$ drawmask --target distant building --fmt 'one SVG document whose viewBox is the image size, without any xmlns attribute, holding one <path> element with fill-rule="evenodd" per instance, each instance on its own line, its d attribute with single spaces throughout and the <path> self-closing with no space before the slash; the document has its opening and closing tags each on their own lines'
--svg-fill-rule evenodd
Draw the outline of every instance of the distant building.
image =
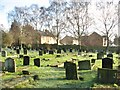
<svg viewBox="0 0 120 90">
<path fill-rule="evenodd" d="M 47 30 L 43 31 L 39 31 L 41 36 L 41 44 L 56 44 L 56 39 L 54 37 L 52 33 L 51 33 Z"/>
<path fill-rule="evenodd" d="M 88 36 L 86 35 L 81 37 L 81 45 L 84 46 L 107 46 L 107 41 L 106 36 L 102 36 L 95 32 L 94 32 Z M 73 37 L 69 36 L 65 36 L 61 41 L 60 39 L 61 44 L 66 45 L 78 45 L 79 44 L 77 39 Z"/>
</svg>

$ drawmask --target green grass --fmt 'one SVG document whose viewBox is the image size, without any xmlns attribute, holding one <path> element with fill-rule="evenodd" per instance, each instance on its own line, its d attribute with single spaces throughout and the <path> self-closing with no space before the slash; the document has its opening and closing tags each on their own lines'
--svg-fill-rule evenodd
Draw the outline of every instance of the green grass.
<svg viewBox="0 0 120 90">
<path fill-rule="evenodd" d="M 56 56 L 57 54 L 52 55 L 46 54 L 42 56 L 40 56 L 39 57 L 38 52 L 34 51 L 35 52 L 31 51 L 27 54 L 30 56 L 30 65 L 28 66 L 23 66 L 23 59 L 18 59 L 20 58 L 14 57 L 14 58 L 16 62 L 17 70 L 17 72 L 13 73 L 6 73 L 2 76 L 3 88 L 4 86 L 4 82 L 13 78 L 17 77 L 21 77 L 24 75 L 21 75 L 23 69 L 25 69 L 29 70 L 30 74 L 31 77 L 29 78 L 27 82 L 24 82 L 19 84 L 14 87 L 19 88 L 78 88 L 95 87 L 116 87 L 116 85 L 114 84 L 101 84 L 97 83 L 96 79 L 97 75 L 97 68 L 101 68 L 102 61 L 100 60 L 96 60 L 95 65 L 92 66 L 92 70 L 78 70 L 78 77 L 83 77 L 84 79 L 83 81 L 79 80 L 66 80 L 65 77 L 65 69 L 63 68 L 51 67 L 47 67 L 47 65 L 52 65 L 64 62 L 67 60 L 70 60 L 71 58 L 78 59 L 76 62 L 77 66 L 78 65 L 78 61 L 85 60 L 91 60 L 92 58 L 96 59 L 96 53 L 88 53 L 94 56 L 92 57 L 85 56 L 87 57 L 80 56 L 76 56 L 77 53 L 68 53 L 68 52 L 64 54 L 65 53 L 62 53 L 60 58 L 56 58 Z M 40 58 L 41 62 L 41 67 L 38 67 L 34 66 L 34 62 L 32 61 L 36 58 Z M 115 64 L 113 64 L 114 70 L 118 65 L 118 60 L 116 59 L 117 55 L 115 53 L 113 59 Z M 39 76 L 39 80 L 34 81 L 32 77 L 33 76 L 37 74 Z M 1 60 L 3 61 L 7 58 L 3 57 L 0 57 Z M 47 61 L 43 60 L 43 58 L 48 59 L 50 59 Z M 9 55 L 8 57 L 12 56 L 9 54 L 8 54 Z"/>
</svg>

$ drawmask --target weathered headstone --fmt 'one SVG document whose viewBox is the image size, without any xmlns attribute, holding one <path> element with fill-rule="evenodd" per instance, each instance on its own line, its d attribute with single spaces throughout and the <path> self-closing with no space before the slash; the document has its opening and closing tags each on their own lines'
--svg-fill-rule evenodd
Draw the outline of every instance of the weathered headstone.
<svg viewBox="0 0 120 90">
<path fill-rule="evenodd" d="M 90 60 L 83 60 L 85 61 L 80 61 L 78 62 L 79 70 L 91 70 L 91 67 Z"/>
<path fill-rule="evenodd" d="M 117 70 L 115 70 L 104 68 L 98 68 L 98 77 L 97 77 L 99 82 L 104 83 L 116 83 L 117 77 Z"/>
<path fill-rule="evenodd" d="M 49 54 L 54 54 L 54 51 L 53 50 L 49 50 Z"/>
<path fill-rule="evenodd" d="M 20 49 L 16 49 L 16 54 L 20 54 Z"/>
<path fill-rule="evenodd" d="M 102 61 L 102 68 L 107 68 L 112 69 L 113 67 L 113 59 L 109 58 L 103 58 Z"/>
<path fill-rule="evenodd" d="M 7 56 L 7 52 L 6 51 L 2 51 L 1 54 L 2 57 L 6 57 Z"/>
<path fill-rule="evenodd" d="M 23 49 L 24 54 L 27 54 L 27 49 L 25 49 L 27 48 Z"/>
<path fill-rule="evenodd" d="M 0 71 L 4 70 L 5 64 L 5 62 L 0 61 Z"/>
<path fill-rule="evenodd" d="M 24 56 L 23 61 L 23 65 L 29 65 L 30 59 L 30 57 L 28 56 Z"/>
<path fill-rule="evenodd" d="M 41 59 L 38 58 L 34 59 L 34 65 L 40 67 L 40 60 Z"/>
<path fill-rule="evenodd" d="M 67 62 L 65 67 L 66 73 L 66 79 L 71 80 L 78 80 L 77 72 L 77 68 L 75 63 L 69 62 Z"/>
<path fill-rule="evenodd" d="M 107 54 L 107 57 L 112 58 L 113 58 L 113 54 Z"/>
<path fill-rule="evenodd" d="M 102 59 L 104 57 L 104 53 L 103 52 L 99 52 L 98 54 L 97 52 L 97 59 Z"/>
<path fill-rule="evenodd" d="M 9 72 L 16 72 L 16 64 L 14 60 L 14 59 L 11 58 L 7 58 L 5 61 L 5 70 L 7 70 Z"/>
<path fill-rule="evenodd" d="M 39 56 L 42 56 L 43 55 L 42 50 L 39 50 Z"/>
<path fill-rule="evenodd" d="M 64 47 L 63 49 L 64 53 L 66 53 L 66 49 Z"/>
</svg>

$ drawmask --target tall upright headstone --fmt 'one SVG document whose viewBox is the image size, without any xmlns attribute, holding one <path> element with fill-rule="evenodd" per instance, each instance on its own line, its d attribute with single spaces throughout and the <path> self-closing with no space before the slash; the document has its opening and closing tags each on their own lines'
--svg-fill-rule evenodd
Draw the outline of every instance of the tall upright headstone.
<svg viewBox="0 0 120 90">
<path fill-rule="evenodd" d="M 107 68 L 112 69 L 113 67 L 113 59 L 109 58 L 103 58 L 102 61 L 102 68 Z"/>
<path fill-rule="evenodd" d="M 20 49 L 16 49 L 16 54 L 20 54 Z"/>
<path fill-rule="evenodd" d="M 65 64 L 67 65 L 65 67 L 66 73 L 66 79 L 71 80 L 78 80 L 77 72 L 77 68 L 75 63 L 69 62 Z"/>
<path fill-rule="evenodd" d="M 42 50 L 39 50 L 39 56 L 42 56 L 43 55 Z"/>
<path fill-rule="evenodd" d="M 40 60 L 41 59 L 38 58 L 34 59 L 34 65 L 40 67 Z"/>
<path fill-rule="evenodd" d="M 27 54 L 27 49 L 25 47 L 23 50 L 24 54 Z"/>
<path fill-rule="evenodd" d="M 16 65 L 15 60 L 11 58 L 7 58 L 5 61 L 5 70 L 7 70 L 9 72 L 16 72 Z"/>
<path fill-rule="evenodd" d="M 23 61 L 23 65 L 29 65 L 30 59 L 30 57 L 28 56 L 24 56 Z"/>
</svg>

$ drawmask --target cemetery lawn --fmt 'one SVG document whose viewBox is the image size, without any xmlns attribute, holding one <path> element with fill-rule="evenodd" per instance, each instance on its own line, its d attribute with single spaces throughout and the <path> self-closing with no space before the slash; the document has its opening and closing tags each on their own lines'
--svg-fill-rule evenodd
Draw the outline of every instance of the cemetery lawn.
<svg viewBox="0 0 120 90">
<path fill-rule="evenodd" d="M 117 87 L 119 86 L 115 83 L 113 84 L 102 84 L 98 83 L 97 78 L 97 69 L 100 68 L 101 68 L 102 61 L 97 59 L 94 65 L 92 65 L 91 70 L 78 70 L 78 78 L 79 76 L 80 80 L 66 80 L 65 77 L 65 71 L 64 67 L 50 67 L 51 65 L 54 66 L 60 64 L 63 66 L 63 62 L 67 61 L 65 60 L 70 60 L 71 58 L 76 59 L 76 63 L 78 66 L 78 61 L 83 60 L 87 60 L 96 59 L 96 53 L 90 53 L 86 56 L 79 56 L 75 55 L 78 53 L 66 53 L 60 54 L 60 57 L 56 57 L 57 54 L 52 55 L 46 54 L 42 55 L 44 56 L 40 56 L 39 57 L 38 52 L 35 52 L 31 51 L 27 54 L 30 56 L 30 65 L 28 66 L 23 66 L 23 60 L 22 58 L 12 57 L 15 59 L 16 63 L 17 69 L 15 73 L 6 72 L 2 73 L 2 83 L 0 87 L 4 88 L 8 87 L 23 88 L 80 88 L 99 87 L 104 87 L 108 88 Z M 34 66 L 34 61 L 32 61 L 36 58 L 40 58 L 41 62 L 41 67 Z M 114 62 L 113 66 L 115 70 L 116 68 L 116 67 L 118 64 L 118 59 L 116 59 L 117 55 L 115 53 L 114 56 Z M 22 74 L 22 70 L 28 70 L 30 73 L 30 75 L 24 75 Z M 34 75 L 38 75 L 39 79 L 38 80 L 34 80 L 33 77 Z M 4 61 L 5 59 L 5 57 L 1 57 L 1 60 Z M 92 55 L 93 55 L 93 57 L 89 57 L 89 55 Z M 11 56 L 9 53 L 9 57 Z M 16 54 L 15 56 L 17 56 Z"/>
</svg>

